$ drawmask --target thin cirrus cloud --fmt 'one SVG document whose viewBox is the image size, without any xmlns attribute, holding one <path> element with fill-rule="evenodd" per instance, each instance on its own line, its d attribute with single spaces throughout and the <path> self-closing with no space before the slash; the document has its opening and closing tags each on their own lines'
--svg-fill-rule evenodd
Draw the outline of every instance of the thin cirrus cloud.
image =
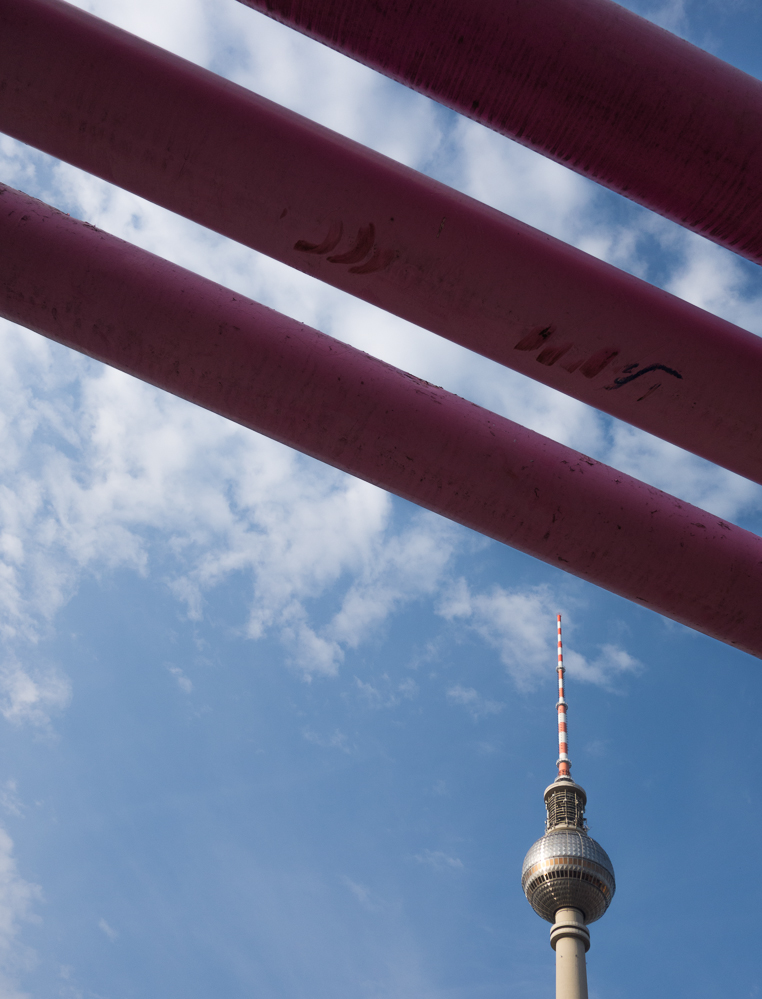
<svg viewBox="0 0 762 999">
<path fill-rule="evenodd" d="M 115 929 L 111 927 L 105 919 L 101 917 L 98 922 L 98 926 L 107 938 L 113 942 L 118 938 L 119 934 Z"/>
<path fill-rule="evenodd" d="M 506 705 L 502 703 L 485 697 L 473 688 L 456 684 L 448 689 L 446 693 L 448 700 L 453 703 L 465 707 L 475 721 L 483 717 L 500 713 Z"/>
<path fill-rule="evenodd" d="M 47 728 L 52 716 L 66 708 L 71 700 L 71 685 L 69 680 L 55 664 L 42 666 L 24 665 L 12 658 L 0 665 L 0 712 L 6 721 L 16 724 L 30 724 L 39 728 Z"/>
<path fill-rule="evenodd" d="M 14 844 L 6 830 L 0 827 L 0 995 L 5 999 L 28 999 L 28 993 L 22 993 L 16 988 L 17 977 L 35 963 L 35 952 L 18 938 L 24 922 L 36 922 L 39 918 L 35 912 L 36 905 L 42 901 L 43 895 L 40 886 L 27 881 L 19 875 L 14 852 Z"/>
<path fill-rule="evenodd" d="M 464 868 L 463 862 L 458 858 L 452 856 L 441 850 L 435 850 L 425 849 L 413 857 L 420 864 L 427 866 L 437 872 L 448 872 L 459 871 Z"/>
<path fill-rule="evenodd" d="M 547 676 L 548 663 L 554 660 L 554 648 L 547 623 L 565 602 L 565 598 L 545 584 L 528 589 L 511 591 L 497 585 L 484 592 L 474 592 L 465 579 L 460 577 L 443 594 L 436 611 L 447 620 L 465 626 L 497 651 L 510 677 L 520 690 L 530 691 Z M 612 644 L 605 644 L 596 659 L 590 660 L 568 646 L 564 651 L 564 664 L 577 679 L 614 689 L 616 680 L 625 674 L 637 674 L 642 668 L 641 664 L 622 648 Z M 471 709 L 475 715 L 494 713 L 500 706 L 488 701 L 480 710 L 482 700 L 475 690 L 457 686 L 448 691 L 448 698 Z M 494 705 L 487 711 L 486 704 Z"/>
</svg>

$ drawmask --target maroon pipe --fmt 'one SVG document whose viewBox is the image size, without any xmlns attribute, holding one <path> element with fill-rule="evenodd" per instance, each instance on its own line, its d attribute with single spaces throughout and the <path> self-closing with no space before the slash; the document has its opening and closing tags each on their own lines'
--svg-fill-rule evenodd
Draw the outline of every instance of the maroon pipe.
<svg viewBox="0 0 762 999">
<path fill-rule="evenodd" d="M 762 658 L 762 539 L 221 287 L 8 188 L 0 187 L 0 315 L 27 327 L 465 525 Z"/>
<path fill-rule="evenodd" d="M 129 190 L 756 481 L 762 483 L 762 340 L 732 325 L 137 38 L 58 0 L 0 0 L 0 129 Z"/>
<path fill-rule="evenodd" d="M 382 0 L 240 0 L 250 6 L 338 50 L 696 232 L 758 263 L 762 258 L 762 82 L 607 0 Z"/>
</svg>

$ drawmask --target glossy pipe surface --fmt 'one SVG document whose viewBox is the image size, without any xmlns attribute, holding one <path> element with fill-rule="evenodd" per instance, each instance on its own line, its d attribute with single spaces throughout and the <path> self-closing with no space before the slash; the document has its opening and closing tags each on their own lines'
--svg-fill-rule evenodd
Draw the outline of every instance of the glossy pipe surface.
<svg viewBox="0 0 762 999">
<path fill-rule="evenodd" d="M 59 0 L 0 0 L 0 130 L 178 213 L 760 483 L 762 479 L 762 340 L 755 336 L 164 51 Z"/>
<path fill-rule="evenodd" d="M 748 532 L 288 318 L 11 189 L 0 187 L 0 315 L 498 540 L 762 658 L 762 539 Z"/>
<path fill-rule="evenodd" d="M 756 262 L 762 261 L 762 82 L 608 0 L 363 0 L 240 0 L 250 6 L 354 58 L 404 84 Z"/>
</svg>

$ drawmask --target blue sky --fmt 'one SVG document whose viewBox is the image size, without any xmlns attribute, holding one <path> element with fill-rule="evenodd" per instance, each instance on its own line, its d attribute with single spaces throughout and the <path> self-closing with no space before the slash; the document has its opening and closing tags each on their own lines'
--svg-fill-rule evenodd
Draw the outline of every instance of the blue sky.
<svg viewBox="0 0 762 999">
<path fill-rule="evenodd" d="M 555 613 L 564 613 L 573 776 L 588 790 L 590 830 L 613 858 L 619 890 L 608 914 L 594 926 L 588 962 L 591 998 L 761 996 L 756 926 L 759 868 L 738 861 L 756 853 L 762 819 L 757 770 L 759 667 L 757 661 L 22 330 L 0 321 L 0 999 L 123 999 L 136 996 L 290 999 L 539 999 L 553 994 L 553 958 L 546 925 L 532 911 L 519 888 L 521 860 L 544 826 L 543 789 L 553 779 L 555 755 Z M 230 0 L 93 0 L 82 7 L 761 334 L 759 269 Z M 757 532 L 762 531 L 760 488 L 11 140 L 0 137 L 1 180 Z M 755 75 L 762 76 L 762 10 L 753 1 L 629 6 Z"/>
</svg>

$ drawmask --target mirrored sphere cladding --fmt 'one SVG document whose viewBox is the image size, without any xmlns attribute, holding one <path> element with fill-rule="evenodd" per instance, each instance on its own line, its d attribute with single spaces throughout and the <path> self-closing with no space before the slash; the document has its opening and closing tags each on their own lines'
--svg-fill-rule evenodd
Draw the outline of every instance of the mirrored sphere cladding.
<svg viewBox="0 0 762 999">
<path fill-rule="evenodd" d="M 554 923 L 556 911 L 570 906 L 581 911 L 587 924 L 601 918 L 610 904 L 616 888 L 613 866 L 605 850 L 581 829 L 557 828 L 550 830 L 532 845 L 525 858 L 522 869 L 522 888 L 536 913 L 549 922 Z"/>
</svg>

